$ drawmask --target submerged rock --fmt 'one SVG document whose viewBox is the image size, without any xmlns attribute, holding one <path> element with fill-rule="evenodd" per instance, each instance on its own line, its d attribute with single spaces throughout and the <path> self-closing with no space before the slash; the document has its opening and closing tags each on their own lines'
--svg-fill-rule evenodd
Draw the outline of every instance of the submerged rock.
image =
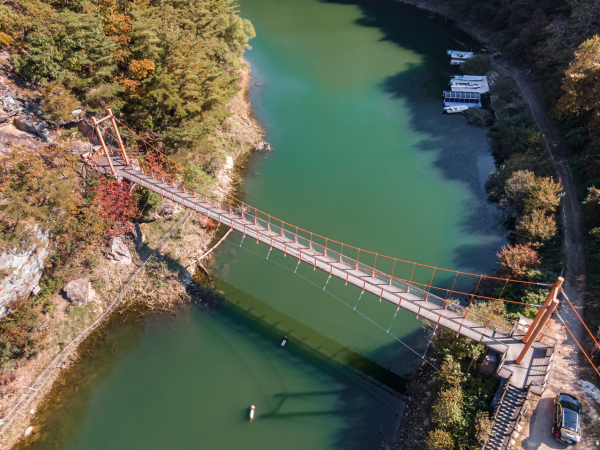
<svg viewBox="0 0 600 450">
<path fill-rule="evenodd" d="M 85 279 L 77 279 L 79 280 L 74 280 L 68 283 L 63 289 L 69 301 L 71 301 L 74 305 L 79 307 L 84 306 L 91 301 L 94 301 L 96 294 L 92 287 L 90 282 Z"/>
</svg>

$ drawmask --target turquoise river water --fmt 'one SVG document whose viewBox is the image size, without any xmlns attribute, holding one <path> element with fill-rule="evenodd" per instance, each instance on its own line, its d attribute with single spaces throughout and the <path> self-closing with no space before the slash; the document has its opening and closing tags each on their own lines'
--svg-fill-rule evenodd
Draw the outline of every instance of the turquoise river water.
<svg viewBox="0 0 600 450">
<path fill-rule="evenodd" d="M 479 273 L 490 270 L 504 240 L 498 212 L 487 203 L 483 186 L 493 166 L 484 129 L 469 127 L 461 116 L 442 116 L 441 94 L 454 70 L 444 50 L 454 47 L 470 49 L 474 45 L 463 32 L 426 12 L 392 1 L 241 0 L 240 14 L 253 22 L 258 35 L 244 58 L 251 64 L 253 81 L 249 96 L 274 152 L 253 154 L 245 173 L 244 201 L 298 226 L 351 245 L 408 260 Z M 31 448 L 72 450 L 115 449 L 375 449 L 393 436 L 405 395 L 403 375 L 415 368 L 430 338 L 414 316 L 400 312 L 392 324 L 395 308 L 366 294 L 355 307 L 361 291 L 332 278 L 323 291 L 327 276 L 303 264 L 294 275 L 295 261 L 274 252 L 266 259 L 268 248 L 258 244 L 233 232 L 219 249 L 211 268 L 223 298 L 215 307 L 192 305 L 173 317 L 154 318 L 109 329 L 104 344 L 82 359 L 84 369 L 77 383 L 64 388 L 57 406 L 41 414 Z M 256 404 L 256 419 L 248 423 L 248 406 Z M 290 343 L 283 349 L 278 343 L 287 335 Z M 423 272 L 414 275 L 423 279 L 430 276 Z"/>
</svg>

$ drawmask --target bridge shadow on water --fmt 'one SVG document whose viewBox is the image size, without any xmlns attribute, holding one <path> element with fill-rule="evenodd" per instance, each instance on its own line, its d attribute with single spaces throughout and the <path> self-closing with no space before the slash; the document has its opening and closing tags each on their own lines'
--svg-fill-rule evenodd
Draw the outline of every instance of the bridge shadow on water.
<svg viewBox="0 0 600 450">
<path fill-rule="evenodd" d="M 484 185 L 491 171 L 495 170 L 489 151 L 489 145 L 485 130 L 469 126 L 461 115 L 451 116 L 442 116 L 442 91 L 449 89 L 448 83 L 451 75 L 461 73 L 455 66 L 450 66 L 446 49 L 451 48 L 478 51 L 481 46 L 466 34 L 449 23 L 441 16 L 393 0 L 320 0 L 326 3 L 358 6 L 364 16 L 357 20 L 359 26 L 379 29 L 383 34 L 382 40 L 392 42 L 404 49 L 410 50 L 422 57 L 422 62 L 382 81 L 381 89 L 395 99 L 401 99 L 409 112 L 409 127 L 424 138 L 415 146 L 418 151 L 436 154 L 432 167 L 445 179 L 457 183 L 467 189 L 471 197 L 468 205 L 464 205 L 459 225 L 463 233 L 483 237 L 497 235 L 491 251 L 489 242 L 483 245 L 463 245 L 455 250 L 454 265 L 477 273 L 492 267 L 495 260 L 495 252 L 506 242 L 500 211 L 487 201 Z"/>
<path fill-rule="evenodd" d="M 383 439 L 383 428 L 388 434 L 395 430 L 395 425 L 404 407 L 407 383 L 404 378 L 375 362 L 380 354 L 390 355 L 390 348 L 380 348 L 367 357 L 320 333 L 227 283 L 219 280 L 215 290 L 196 285 L 194 289 L 199 289 L 206 305 L 209 309 L 218 311 L 250 331 L 273 343 L 274 351 L 286 351 L 317 370 L 335 379 L 336 388 L 331 390 L 282 392 L 273 395 L 273 404 L 269 410 L 261 413 L 261 420 L 292 420 L 315 416 L 338 416 L 344 425 L 336 435 L 335 448 L 353 449 L 376 448 Z M 307 410 L 296 406 L 316 397 L 333 397 L 335 407 L 327 409 Z M 283 335 L 288 336 L 288 342 L 283 350 L 278 347 Z M 397 350 L 400 344 L 393 343 L 389 345 Z M 222 291 L 228 292 L 226 297 L 222 295 Z"/>
</svg>

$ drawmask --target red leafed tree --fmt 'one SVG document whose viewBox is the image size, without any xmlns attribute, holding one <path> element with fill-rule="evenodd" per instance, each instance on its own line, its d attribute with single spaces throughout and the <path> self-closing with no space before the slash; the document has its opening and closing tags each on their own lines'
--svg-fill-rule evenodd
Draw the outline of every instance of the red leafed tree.
<svg viewBox="0 0 600 450">
<path fill-rule="evenodd" d="M 139 216 L 136 203 L 132 198 L 132 184 L 123 181 L 120 183 L 116 181 L 105 178 L 98 178 L 97 195 L 94 200 L 94 204 L 100 209 L 101 215 L 105 222 L 115 231 L 119 232 L 126 231 L 122 228 L 127 228 L 127 223 Z"/>
<path fill-rule="evenodd" d="M 530 244 L 522 245 L 517 244 L 513 246 L 510 245 L 502 247 L 502 252 L 497 254 L 499 260 L 498 262 L 501 276 L 505 276 L 510 278 L 521 279 L 526 273 L 529 270 L 536 266 L 540 259 L 536 251 L 531 248 Z"/>
</svg>

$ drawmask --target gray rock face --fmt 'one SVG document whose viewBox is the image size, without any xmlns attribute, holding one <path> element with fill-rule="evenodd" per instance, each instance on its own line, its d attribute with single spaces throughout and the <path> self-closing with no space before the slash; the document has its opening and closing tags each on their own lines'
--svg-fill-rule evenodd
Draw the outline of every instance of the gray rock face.
<svg viewBox="0 0 600 450">
<path fill-rule="evenodd" d="M 20 130 L 37 136 L 46 141 L 50 140 L 49 135 L 47 129 L 47 123 L 32 116 L 20 116 L 14 119 L 14 124 L 16 128 Z"/>
<path fill-rule="evenodd" d="M 115 237 L 112 242 L 110 255 L 115 261 L 119 262 L 124 265 L 132 264 L 132 257 L 131 253 L 129 249 L 121 237 Z"/>
<path fill-rule="evenodd" d="M 49 251 L 49 234 L 36 229 L 35 238 L 38 242 L 29 246 L 28 248 L 20 250 L 8 249 L 0 254 L 0 311 L 4 310 L 9 304 L 19 298 L 27 298 L 32 292 L 39 291 L 39 283 Z"/>
<path fill-rule="evenodd" d="M 3 108 L 8 117 L 14 116 L 18 114 L 22 111 L 21 105 L 11 96 L 8 96 L 1 99 Z"/>
<path fill-rule="evenodd" d="M 84 306 L 91 301 L 94 301 L 96 294 L 92 287 L 90 282 L 85 279 L 77 279 L 79 280 L 74 280 L 68 283 L 63 289 L 69 301 L 73 302 L 73 305 L 79 307 Z"/>
</svg>

